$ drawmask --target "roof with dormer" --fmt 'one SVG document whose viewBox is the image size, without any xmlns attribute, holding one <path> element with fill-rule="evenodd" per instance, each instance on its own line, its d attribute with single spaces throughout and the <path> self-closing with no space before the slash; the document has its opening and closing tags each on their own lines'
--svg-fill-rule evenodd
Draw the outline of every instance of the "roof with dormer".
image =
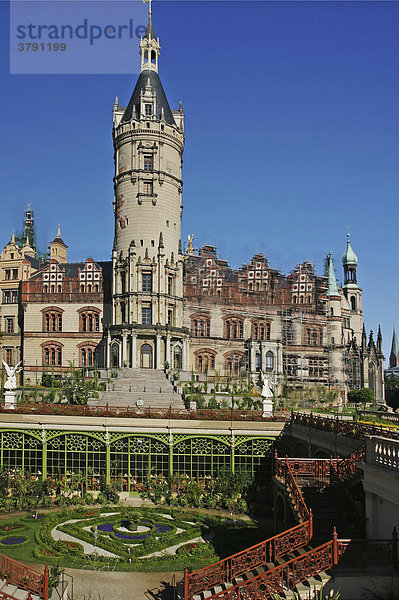
<svg viewBox="0 0 399 600">
<path fill-rule="evenodd" d="M 162 108 L 164 113 L 163 117 L 167 124 L 177 127 L 172 113 L 159 77 L 158 73 L 153 70 L 146 69 L 141 72 L 129 102 L 122 117 L 121 122 L 127 122 L 134 118 L 140 114 L 140 96 L 147 86 L 149 86 L 156 96 L 156 104 L 155 115 L 157 120 L 161 120 L 162 112 Z"/>
</svg>

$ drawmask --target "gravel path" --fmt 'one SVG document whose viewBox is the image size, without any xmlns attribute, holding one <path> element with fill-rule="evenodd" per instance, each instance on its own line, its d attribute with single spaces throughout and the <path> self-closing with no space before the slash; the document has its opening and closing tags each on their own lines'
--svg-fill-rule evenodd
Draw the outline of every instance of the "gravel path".
<svg viewBox="0 0 399 600">
<path fill-rule="evenodd" d="M 138 557 L 141 559 L 159 556 L 166 555 L 164 554 L 175 555 L 177 550 L 181 546 L 192 543 L 205 543 L 209 541 L 214 538 L 214 532 L 207 533 L 209 534 L 204 534 L 204 536 L 200 536 L 169 547 L 159 551 L 143 556 Z"/>
<path fill-rule="evenodd" d="M 57 527 L 68 524 L 76 523 L 81 521 L 81 519 L 71 519 L 59 524 L 51 530 L 51 534 L 54 540 L 59 541 L 66 541 L 74 543 L 78 543 L 82 545 L 84 550 L 84 554 L 95 554 L 107 557 L 114 558 L 119 558 L 117 555 L 106 550 L 75 537 L 58 530 Z"/>
</svg>

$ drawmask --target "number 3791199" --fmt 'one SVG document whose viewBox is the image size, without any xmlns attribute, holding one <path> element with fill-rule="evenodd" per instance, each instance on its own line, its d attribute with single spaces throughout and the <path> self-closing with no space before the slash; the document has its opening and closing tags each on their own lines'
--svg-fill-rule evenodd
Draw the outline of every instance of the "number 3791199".
<svg viewBox="0 0 399 600">
<path fill-rule="evenodd" d="M 55 51 L 53 52 L 62 51 L 60 52 L 66 51 L 67 48 L 66 43 L 50 42 L 44 42 L 36 43 L 26 42 L 22 43 L 18 43 L 18 51 L 23 52 L 27 52 L 31 51 L 34 52 L 38 52 Z"/>
</svg>

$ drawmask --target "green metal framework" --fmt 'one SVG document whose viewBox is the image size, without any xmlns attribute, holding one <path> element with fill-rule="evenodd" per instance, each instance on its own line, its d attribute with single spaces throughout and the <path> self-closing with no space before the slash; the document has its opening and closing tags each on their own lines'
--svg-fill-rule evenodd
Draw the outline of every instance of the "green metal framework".
<svg viewBox="0 0 399 600">
<path fill-rule="evenodd" d="M 0 429 L 0 469 L 20 468 L 44 479 L 48 476 L 58 477 L 66 488 L 81 484 L 88 490 L 98 490 L 103 478 L 108 484 L 112 481 L 119 481 L 123 490 L 130 491 L 138 483 L 144 481 L 149 474 L 166 476 L 178 473 L 194 477 L 216 476 L 223 468 L 233 471 L 242 470 L 261 476 L 265 471 L 266 458 L 270 456 L 274 438 L 264 436 L 232 435 L 158 434 L 113 432 L 46 430 L 37 430 Z"/>
</svg>

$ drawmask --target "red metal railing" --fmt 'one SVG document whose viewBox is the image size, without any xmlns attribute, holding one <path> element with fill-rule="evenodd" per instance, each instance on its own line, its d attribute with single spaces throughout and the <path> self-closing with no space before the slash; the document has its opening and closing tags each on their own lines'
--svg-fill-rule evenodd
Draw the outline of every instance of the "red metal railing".
<svg viewBox="0 0 399 600">
<path fill-rule="evenodd" d="M 365 462 L 366 456 L 366 445 L 364 441 L 358 448 L 351 452 L 348 456 L 343 459 L 337 461 L 330 473 L 332 482 L 334 478 L 338 478 L 342 482 L 343 482 L 355 474 L 358 469 L 357 462 Z"/>
<path fill-rule="evenodd" d="M 369 435 L 374 436 L 383 436 L 392 439 L 399 439 L 399 431 L 394 431 L 384 428 L 382 424 L 378 425 L 371 425 L 364 423 L 360 423 L 355 421 L 343 420 L 336 417 L 335 418 L 316 415 L 311 413 L 307 414 L 294 412 L 291 416 L 291 423 L 307 426 L 322 430 L 327 431 L 361 440 Z"/>
<path fill-rule="evenodd" d="M 46 564 L 43 574 L 19 562 L 4 555 L 0 554 L 1 561 L 1 579 L 7 581 L 7 583 L 29 591 L 39 596 L 45 600 L 48 600 L 49 594 L 49 588 L 48 581 L 49 571 Z"/>
<path fill-rule="evenodd" d="M 350 540 L 338 540 L 336 531 L 334 530 L 333 539 L 328 542 L 297 557 L 245 581 L 236 584 L 207 597 L 207 600 L 247 600 L 251 598 L 258 600 L 268 599 L 272 594 L 282 594 L 288 590 L 292 590 L 300 583 L 322 571 L 329 569 L 338 563 L 340 557 L 344 552 Z M 191 598 L 189 587 L 185 592 L 185 598 Z M 208 589 L 216 584 L 209 584 Z"/>
<path fill-rule="evenodd" d="M 298 525 L 292 528 L 242 551 L 210 565 L 191 573 L 187 573 L 185 580 L 187 595 L 185 595 L 185 599 L 191 598 L 195 594 L 221 584 L 227 581 L 231 582 L 235 578 L 243 574 L 269 562 L 274 562 L 280 557 L 287 553 L 287 549 L 295 549 L 307 545 L 311 537 L 311 528 L 309 522 L 305 522 Z"/>
<path fill-rule="evenodd" d="M 307 507 L 297 484 L 288 459 L 281 459 L 275 459 L 276 476 L 281 477 L 292 496 L 295 509 L 302 523 L 273 537 L 215 563 L 191 573 L 185 572 L 185 600 L 189 600 L 195 594 L 225 582 L 229 582 L 243 574 L 256 568 L 275 561 L 289 552 L 307 545 L 313 536 L 313 524 L 312 513 Z"/>
<path fill-rule="evenodd" d="M 296 476 L 327 479 L 341 461 L 337 459 L 281 459 L 275 454 L 275 477 L 283 483 L 290 495 L 293 507 L 301 523 L 294 527 L 236 554 L 189 574 L 186 566 L 184 577 L 184 600 L 192 600 L 194 595 L 225 583 L 232 583 L 238 577 L 270 562 L 274 562 L 279 558 L 307 545 L 313 536 L 313 524 L 312 511 L 307 506 L 297 483 Z M 351 540 L 338 540 L 335 528 L 332 540 L 295 558 L 244 581 L 231 586 L 214 594 L 207 596 L 207 600 L 247 600 L 252 597 L 261 600 L 269 598 L 271 594 L 282 593 L 288 589 L 294 589 L 297 584 L 322 571 L 330 568 L 336 564 Z M 355 452 L 350 455 L 350 461 L 355 460 Z"/>
</svg>

